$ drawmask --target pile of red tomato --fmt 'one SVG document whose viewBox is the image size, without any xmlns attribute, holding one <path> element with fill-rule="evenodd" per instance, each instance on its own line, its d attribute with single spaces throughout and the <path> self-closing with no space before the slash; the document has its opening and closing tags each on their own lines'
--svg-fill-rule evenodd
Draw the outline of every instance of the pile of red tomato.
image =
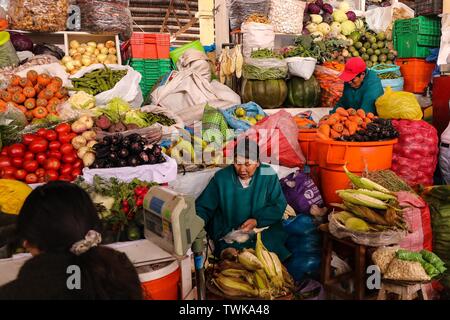
<svg viewBox="0 0 450 320">
<path fill-rule="evenodd" d="M 39 129 L 36 133 L 23 135 L 21 143 L 14 144 L 3 148 L 0 153 L 0 178 L 7 179 L 13 179 L 23 181 L 29 184 L 58 180 L 67 181 L 73 181 L 77 176 L 81 174 L 83 167 L 83 161 L 79 159 L 76 152 L 71 143 L 72 139 L 78 135 L 71 130 L 70 124 L 64 123 L 55 127 L 55 129 Z"/>
</svg>

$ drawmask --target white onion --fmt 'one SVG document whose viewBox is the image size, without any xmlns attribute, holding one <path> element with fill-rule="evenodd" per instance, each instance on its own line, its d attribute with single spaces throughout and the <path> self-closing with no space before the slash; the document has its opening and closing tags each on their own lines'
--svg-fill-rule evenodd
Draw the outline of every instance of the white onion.
<svg viewBox="0 0 450 320">
<path fill-rule="evenodd" d="M 90 47 L 94 48 L 94 51 L 97 46 L 97 43 L 92 41 L 90 42 L 89 42 L 86 44 Z"/>
<path fill-rule="evenodd" d="M 69 45 L 71 49 L 78 49 L 76 48 L 80 47 L 80 45 L 78 41 L 74 40 L 70 41 Z"/>
</svg>

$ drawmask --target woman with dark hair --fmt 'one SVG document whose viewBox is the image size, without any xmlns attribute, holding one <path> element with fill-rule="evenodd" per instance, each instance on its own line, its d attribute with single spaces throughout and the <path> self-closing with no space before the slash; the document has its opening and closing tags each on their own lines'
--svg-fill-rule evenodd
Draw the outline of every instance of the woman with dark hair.
<svg viewBox="0 0 450 320">
<path fill-rule="evenodd" d="M 17 227 L 18 236 L 23 240 L 24 247 L 34 256 L 24 264 L 20 271 L 17 279 L 5 285 L 0 288 L 0 299 L 142 299 L 142 290 L 136 270 L 126 255 L 107 247 L 101 246 L 100 223 L 95 207 L 88 194 L 76 185 L 66 182 L 56 181 L 37 187 L 27 198 L 18 216 Z"/>
<path fill-rule="evenodd" d="M 247 137 L 237 142 L 234 149 L 234 164 L 218 171 L 211 180 L 204 191 L 196 201 L 196 207 L 197 215 L 205 221 L 205 228 L 209 236 L 214 242 L 215 250 L 214 254 L 218 257 L 223 249 L 231 246 L 238 249 L 255 247 L 255 236 L 244 243 L 227 243 L 224 238 L 233 229 L 249 233 L 256 227 L 269 227 L 262 235 L 262 240 L 268 249 L 276 253 L 282 261 L 287 259 L 291 254 L 285 246 L 287 235 L 283 229 L 281 221 L 287 205 L 278 177 L 274 170 L 268 165 L 260 162 L 258 144 Z"/>
</svg>

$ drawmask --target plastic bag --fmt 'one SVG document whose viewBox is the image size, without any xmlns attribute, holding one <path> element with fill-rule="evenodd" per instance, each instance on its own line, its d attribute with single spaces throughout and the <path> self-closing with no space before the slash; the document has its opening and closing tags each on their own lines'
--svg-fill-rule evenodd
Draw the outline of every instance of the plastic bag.
<svg viewBox="0 0 450 320">
<path fill-rule="evenodd" d="M 10 24 L 11 29 L 32 31 L 45 32 L 53 32 L 66 30 L 67 13 L 69 5 L 69 0 L 15 0 L 10 2 L 9 10 Z"/>
<path fill-rule="evenodd" d="M 378 115 L 382 118 L 391 119 L 401 119 L 418 120 L 422 119 L 423 115 L 422 111 L 418 102 L 413 93 L 405 92 L 404 91 L 398 92 L 394 92 L 391 88 L 387 88 L 383 96 L 378 98 L 375 103 Z"/>
<path fill-rule="evenodd" d="M 320 254 L 314 254 L 305 253 L 301 254 L 292 255 L 291 258 L 286 261 L 286 267 L 289 273 L 294 279 L 296 281 L 302 281 L 308 278 L 313 278 L 319 276 L 320 270 L 320 263 L 321 261 Z"/>
<path fill-rule="evenodd" d="M 300 171 L 291 174 L 283 179 L 280 180 L 281 186 L 287 202 L 296 212 L 298 214 L 305 213 L 309 213 L 311 206 L 315 204 L 319 206 L 319 207 L 323 206 L 323 200 L 319 190 L 309 175 Z"/>
<path fill-rule="evenodd" d="M 344 83 L 339 77 L 341 72 L 333 69 L 318 65 L 316 65 L 314 73 L 315 78 L 319 83 L 321 90 L 321 108 L 333 108 L 341 98 L 343 94 L 344 87 Z"/>
<path fill-rule="evenodd" d="M 432 251 L 432 236 L 430 212 L 426 203 L 418 196 L 412 193 L 403 191 L 397 193 L 398 200 L 403 210 L 403 216 L 410 229 L 410 233 L 399 243 L 399 247 L 413 251 L 419 251 L 423 249 Z"/>
<path fill-rule="evenodd" d="M 398 143 L 394 145 L 391 171 L 392 170 L 400 177 L 406 181 L 409 185 L 414 186 L 419 184 L 428 185 L 432 185 L 434 173 L 438 162 L 438 140 L 437 131 L 433 126 L 422 120 L 418 121 L 408 120 L 393 120 L 392 123 L 399 133 Z"/>
<path fill-rule="evenodd" d="M 361 232 L 350 230 L 347 228 L 336 219 L 335 214 L 331 214 L 329 217 L 329 230 L 332 235 L 339 239 L 347 238 L 348 237 L 354 242 L 362 245 L 375 247 L 382 246 L 386 246 L 390 245 L 397 244 L 406 236 L 406 232 L 396 231 L 391 230 L 380 232 Z"/>
<path fill-rule="evenodd" d="M 262 80 L 279 79 L 283 79 L 287 76 L 288 68 L 286 61 L 274 58 L 260 59 L 250 58 L 246 58 L 243 68 L 243 77 L 246 79 Z"/>
<path fill-rule="evenodd" d="M 366 22 L 369 29 L 377 33 L 380 32 L 385 32 L 389 26 L 392 22 L 392 16 L 393 12 L 391 6 L 387 7 L 380 7 L 372 9 L 366 11 L 365 16 Z"/>
<path fill-rule="evenodd" d="M 444 180 L 446 184 L 450 184 L 450 123 L 449 125 L 443 133 L 442 132 L 440 146 L 439 160 L 439 164 L 442 174 Z"/>
<path fill-rule="evenodd" d="M 306 58 L 300 57 L 291 57 L 284 60 L 288 63 L 289 74 L 291 75 L 300 77 L 306 80 L 310 79 L 312 75 L 314 72 L 317 61 L 315 58 L 307 57 Z"/>
<path fill-rule="evenodd" d="M 275 34 L 273 26 L 269 24 L 257 23 L 253 22 L 242 24 L 241 30 L 243 34 L 243 57 L 250 57 L 252 51 L 259 49 L 273 49 L 275 45 Z"/>
<path fill-rule="evenodd" d="M 129 0 L 77 0 L 77 4 L 80 8 L 81 12 L 81 30 L 93 33 L 112 32 L 117 33 L 122 35 L 124 41 L 129 40 L 133 32 L 132 27 L 133 20 L 129 8 Z"/>
<path fill-rule="evenodd" d="M 126 182 L 131 182 L 135 177 L 139 177 L 140 180 L 147 181 L 151 181 L 159 184 L 171 182 L 177 178 L 177 162 L 173 159 L 165 155 L 166 162 L 152 165 L 144 165 L 133 167 L 110 168 L 100 169 L 95 169 L 83 168 L 83 177 L 87 183 L 92 183 L 95 175 L 98 175 L 105 179 L 109 179 L 113 177 Z"/>
<path fill-rule="evenodd" d="M 157 114 L 162 114 L 174 120 L 176 123 L 168 127 L 161 125 L 162 129 L 162 133 L 163 139 L 167 139 L 174 140 L 178 139 L 179 135 L 179 129 L 184 129 L 184 123 L 182 119 L 178 116 L 174 114 L 171 110 L 163 107 L 151 105 L 141 107 L 141 111 L 146 112 Z M 156 124 L 159 125 L 161 124 Z"/>
<path fill-rule="evenodd" d="M 297 0 L 271 0 L 269 19 L 274 27 L 275 32 L 290 34 L 301 34 L 303 27 L 303 18 L 306 5 L 306 2 Z"/>
<path fill-rule="evenodd" d="M 302 300 L 326 300 L 326 296 L 325 291 L 322 285 L 317 281 L 311 279 L 307 279 L 302 282 L 296 290 L 296 294 L 300 296 L 295 299 Z"/>
<path fill-rule="evenodd" d="M 140 107 L 143 102 L 143 96 L 139 85 L 142 75 L 129 66 L 115 65 L 108 65 L 108 68 L 115 70 L 127 70 L 127 74 L 115 85 L 113 89 L 101 93 L 95 96 L 97 106 L 105 105 L 112 99 L 117 97 L 121 98 L 132 106 L 136 108 Z M 84 75 L 101 68 L 105 68 L 103 64 L 95 64 L 84 68 L 73 75 L 69 78 L 79 78 L 84 76 Z M 71 95 L 76 94 L 73 91 Z"/>
<path fill-rule="evenodd" d="M 211 82 L 211 68 L 209 63 L 209 59 L 206 54 L 195 49 L 187 49 L 179 59 L 177 62 L 177 69 L 181 71 L 183 70 L 190 69 L 206 79 L 207 81 Z"/>
<path fill-rule="evenodd" d="M 251 128 L 245 133 L 240 136 L 248 136 L 254 140 L 258 141 L 259 147 L 260 149 L 261 161 L 268 162 L 273 159 L 279 163 L 273 163 L 288 167 L 301 167 L 305 162 L 305 158 L 301 150 L 298 140 L 298 127 L 293 117 L 287 112 L 282 110 L 264 119 Z M 266 157 L 270 159 L 263 159 Z"/>
<path fill-rule="evenodd" d="M 261 14 L 268 15 L 269 11 L 270 1 L 266 0 L 227 0 L 227 7 L 229 15 L 230 25 L 230 30 L 232 31 L 240 28 L 242 23 L 245 22 L 246 18 L 252 14 L 257 13 Z"/>
<path fill-rule="evenodd" d="M 246 112 L 246 117 L 254 117 L 257 115 L 267 116 L 263 109 L 257 104 L 253 102 L 249 102 L 249 103 L 237 105 L 231 107 L 224 110 L 222 110 L 222 115 L 223 114 L 227 122 L 229 127 L 234 129 L 238 132 L 244 132 L 248 130 L 251 126 L 249 122 L 239 119 L 235 117 L 235 110 L 238 108 L 243 108 Z"/>
<path fill-rule="evenodd" d="M 222 113 L 218 110 L 212 107 L 208 104 L 206 104 L 204 110 L 202 121 L 203 126 L 202 131 L 203 140 L 209 143 L 214 142 L 221 146 L 226 139 L 227 130 L 228 128 L 227 123 Z"/>
</svg>

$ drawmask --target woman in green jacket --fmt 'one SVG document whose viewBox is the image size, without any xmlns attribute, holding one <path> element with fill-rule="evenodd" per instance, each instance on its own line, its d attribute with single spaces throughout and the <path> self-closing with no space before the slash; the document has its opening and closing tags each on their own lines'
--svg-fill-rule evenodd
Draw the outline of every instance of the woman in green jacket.
<svg viewBox="0 0 450 320">
<path fill-rule="evenodd" d="M 246 232 L 250 232 L 256 227 L 260 228 L 268 226 L 269 228 L 262 233 L 262 241 L 269 250 L 275 252 L 282 261 L 289 257 L 290 253 L 285 246 L 287 235 L 284 231 L 281 223 L 283 214 L 287 205 L 277 174 L 269 165 L 263 164 L 259 161 L 259 151 L 256 143 L 247 138 L 238 142 L 235 148 L 235 163 L 217 172 L 196 202 L 197 215 L 204 220 L 207 233 L 214 243 L 216 257 L 220 256 L 221 251 L 230 246 L 238 249 L 255 247 L 255 237 L 251 236 L 249 240 L 243 243 L 226 243 L 223 239 L 230 231 L 240 229 Z"/>
</svg>

